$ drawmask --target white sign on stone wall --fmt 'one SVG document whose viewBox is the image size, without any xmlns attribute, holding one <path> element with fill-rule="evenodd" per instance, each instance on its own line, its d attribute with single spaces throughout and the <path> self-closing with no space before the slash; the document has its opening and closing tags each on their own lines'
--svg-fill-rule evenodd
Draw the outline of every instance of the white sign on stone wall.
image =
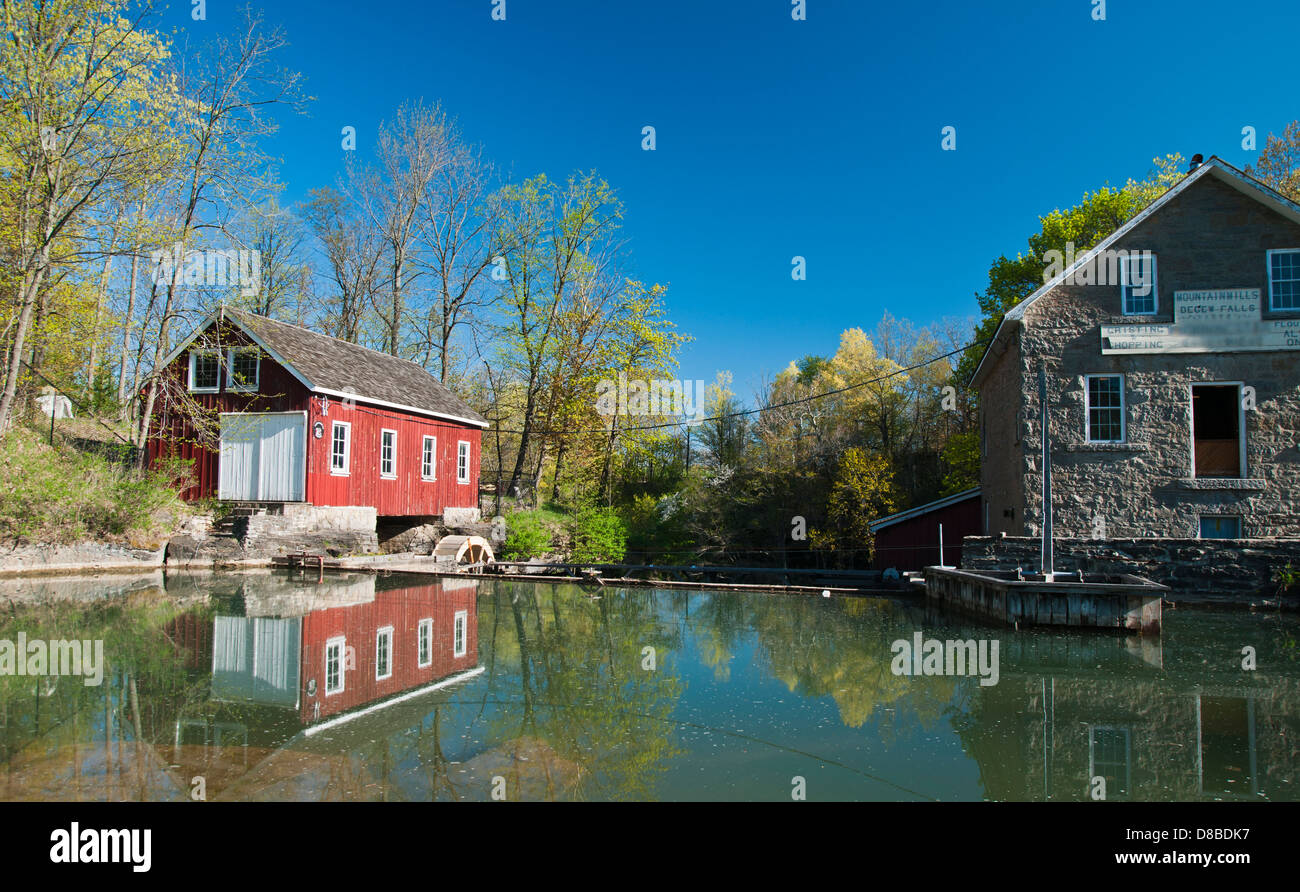
<svg viewBox="0 0 1300 892">
<path fill-rule="evenodd" d="M 1266 320 L 1261 319 L 1261 293 L 1258 288 L 1196 291 L 1175 291 L 1174 296 L 1174 323 L 1128 323 L 1101 325 L 1102 354 L 1194 353 L 1262 351 L 1300 349 L 1300 319 Z"/>
</svg>

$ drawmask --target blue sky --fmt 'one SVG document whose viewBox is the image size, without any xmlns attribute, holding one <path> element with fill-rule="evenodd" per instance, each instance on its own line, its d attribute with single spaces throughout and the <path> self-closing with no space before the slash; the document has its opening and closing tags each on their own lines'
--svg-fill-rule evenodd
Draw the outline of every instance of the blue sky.
<svg viewBox="0 0 1300 892">
<path fill-rule="evenodd" d="M 728 368 L 741 395 L 800 355 L 833 353 L 842 329 L 874 326 L 885 310 L 923 325 L 944 316 L 972 316 L 992 259 L 1022 249 L 1040 214 L 1075 203 L 1086 190 L 1147 173 L 1152 157 L 1170 152 L 1216 154 L 1243 168 L 1257 156 L 1241 148 L 1243 126 L 1276 132 L 1300 115 L 1300 77 L 1293 40 L 1300 17 L 1297 0 L 1107 0 L 1105 21 L 1092 19 L 1094 0 L 935 0 L 885 3 L 874 0 L 806 0 L 807 21 L 792 21 L 790 0 L 506 0 L 506 21 L 491 21 L 492 0 L 369 3 L 271 0 L 263 5 L 268 20 L 283 25 L 292 44 L 282 61 L 305 74 L 314 101 L 307 116 L 287 117 L 269 149 L 282 159 L 287 202 L 297 202 L 312 187 L 332 184 L 341 168 L 340 129 L 352 124 L 364 155 L 379 123 L 405 99 L 438 100 L 494 162 L 516 179 L 595 168 L 621 193 L 634 275 L 648 282 L 667 282 L 670 316 L 695 339 L 683 355 L 680 377 L 708 379 Z M 168 18 L 202 38 L 183 0 L 177 0 Z M 232 4 L 209 1 L 206 26 L 222 27 Z M 641 151 L 641 127 L 657 128 L 657 151 Z M 957 127 L 957 151 L 941 151 L 941 128 Z M 807 281 L 791 280 L 791 257 L 807 257 Z"/>
</svg>

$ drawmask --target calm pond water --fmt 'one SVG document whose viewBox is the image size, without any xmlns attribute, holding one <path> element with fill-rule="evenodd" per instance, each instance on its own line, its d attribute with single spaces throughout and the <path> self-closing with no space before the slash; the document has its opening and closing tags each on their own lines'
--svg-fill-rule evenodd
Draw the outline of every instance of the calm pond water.
<svg viewBox="0 0 1300 892">
<path fill-rule="evenodd" d="M 1082 800 L 1103 777 L 1108 800 L 1295 799 L 1300 762 L 1300 627 L 1292 615 L 1171 610 L 1161 638 L 995 629 L 899 600 L 627 589 L 589 593 L 574 585 L 338 574 L 319 582 L 266 573 L 0 583 L 0 799 L 421 800 L 555 799 L 786 800 L 801 789 L 809 800 Z M 996 677 L 894 673 L 895 642 L 927 639 L 997 642 Z M 43 675 L 30 656 L 31 641 L 103 641 L 103 664 L 95 666 L 90 645 L 81 677 Z M 20 676 L 12 649 L 25 640 L 30 658 Z M 1242 669 L 1246 647 L 1253 648 L 1258 669 Z"/>
</svg>

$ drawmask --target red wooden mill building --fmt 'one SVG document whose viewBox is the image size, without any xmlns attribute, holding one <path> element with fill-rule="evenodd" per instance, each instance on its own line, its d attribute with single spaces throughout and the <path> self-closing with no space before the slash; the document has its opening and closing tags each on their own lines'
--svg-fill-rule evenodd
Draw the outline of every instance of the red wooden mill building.
<svg viewBox="0 0 1300 892">
<path fill-rule="evenodd" d="M 447 508 L 477 509 L 482 431 L 489 423 L 418 364 L 296 326 L 239 310 L 224 308 L 201 323 L 167 358 L 154 428 L 147 445 L 150 464 L 170 456 L 193 460 L 197 483 L 182 495 L 191 500 L 213 496 L 227 501 L 373 507 L 379 516 L 442 516 Z"/>
</svg>

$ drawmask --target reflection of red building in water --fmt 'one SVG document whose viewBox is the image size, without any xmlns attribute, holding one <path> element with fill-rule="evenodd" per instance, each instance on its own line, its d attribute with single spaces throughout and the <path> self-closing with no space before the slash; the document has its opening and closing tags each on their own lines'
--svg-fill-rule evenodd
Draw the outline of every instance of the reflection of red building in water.
<svg viewBox="0 0 1300 892">
<path fill-rule="evenodd" d="M 476 581 L 452 579 L 376 592 L 373 575 L 345 580 L 331 580 L 307 597 L 300 586 L 281 597 L 271 593 L 246 601 L 246 616 L 215 616 L 212 639 L 212 699 L 249 702 L 295 710 L 304 725 L 424 688 L 477 667 Z"/>
<path fill-rule="evenodd" d="M 304 723 L 330 716 L 428 684 L 477 666 L 476 583 L 451 580 L 376 594 L 374 602 L 314 611 L 302 619 L 302 672 L 305 683 L 301 712 Z"/>
</svg>

